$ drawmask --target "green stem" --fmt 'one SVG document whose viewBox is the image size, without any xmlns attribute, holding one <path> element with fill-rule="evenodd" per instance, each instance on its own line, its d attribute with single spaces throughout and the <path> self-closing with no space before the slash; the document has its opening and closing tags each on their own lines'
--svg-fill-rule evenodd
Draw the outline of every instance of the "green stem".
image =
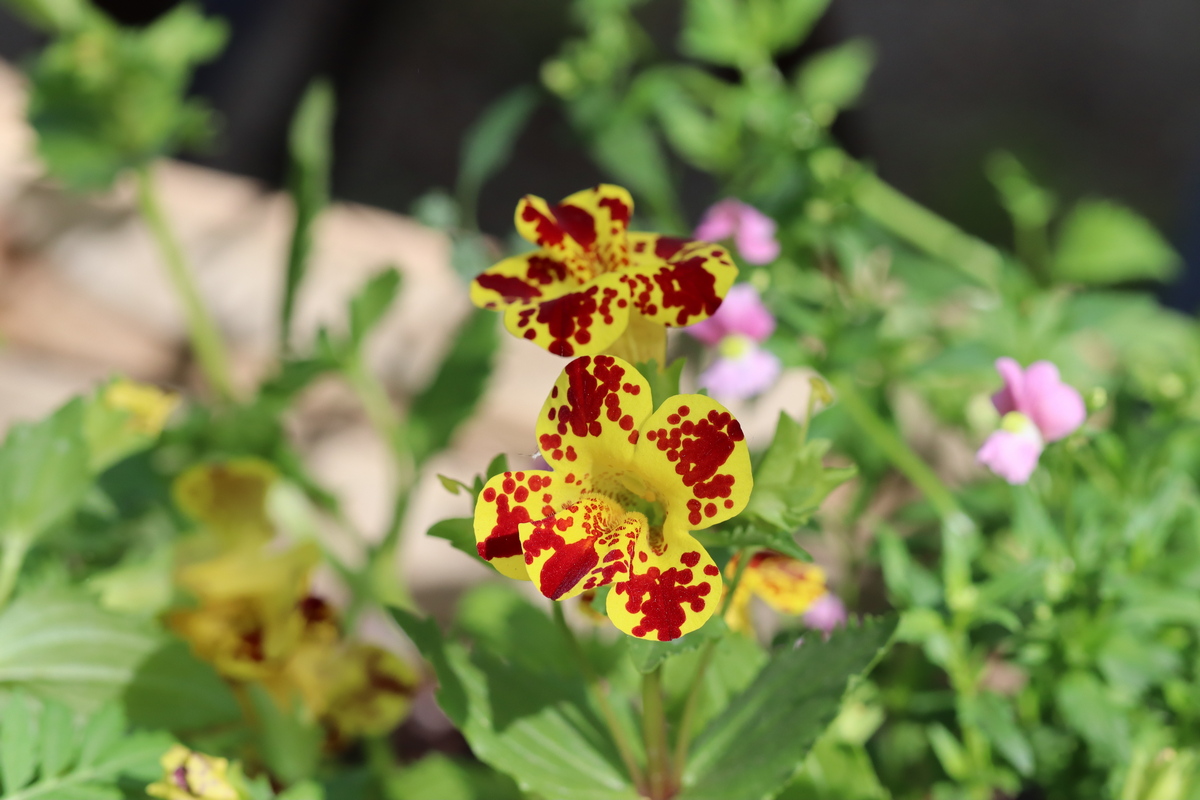
<svg viewBox="0 0 1200 800">
<path fill-rule="evenodd" d="M 192 347 L 210 385 L 222 399 L 229 399 L 234 395 L 228 356 L 222 339 L 200 296 L 182 249 L 167 220 L 158 199 L 150 167 L 146 165 L 137 169 L 137 198 L 139 209 L 160 250 L 167 274 L 182 305 Z"/>
<path fill-rule="evenodd" d="M 26 555 L 31 544 L 31 540 L 28 536 L 10 534 L 4 541 L 2 557 L 0 555 L 0 610 L 6 606 L 11 596 Z"/>
<path fill-rule="evenodd" d="M 673 758 L 673 779 L 675 787 L 682 785 L 682 778 L 693 733 L 695 717 L 698 712 L 700 697 L 702 693 L 704 677 L 709 666 L 718 640 L 710 638 L 703 646 L 699 660 L 685 704 L 681 720 Z M 728 610 L 738 586 L 745 572 L 749 554 L 753 548 L 741 548 L 736 555 L 737 566 L 729 585 L 726 590 L 717 616 L 724 617 Z"/>
<path fill-rule="evenodd" d="M 952 493 L 935 473 L 903 440 L 890 424 L 881 418 L 862 396 L 852 378 L 847 375 L 837 375 L 832 378 L 831 382 L 843 407 L 858 427 L 867 435 L 889 460 L 928 500 L 943 520 L 961 526 L 964 515 Z"/>
<path fill-rule="evenodd" d="M 859 209 L 895 235 L 956 268 L 987 288 L 994 289 L 998 287 L 1003 261 L 998 251 L 990 245 L 966 233 L 931 211 L 901 193 L 874 174 L 864 172 L 856 178 L 853 198 Z M 846 155 L 847 167 L 853 162 Z"/>
<path fill-rule="evenodd" d="M 643 675 L 643 732 L 647 754 L 649 793 L 650 800 L 667 800 L 673 794 L 672 775 L 668 743 L 667 726 L 661 681 L 661 664 L 653 670 Z"/>
<path fill-rule="evenodd" d="M 588 692 L 603 716 L 624 765 L 632 781 L 639 792 L 644 793 L 646 789 L 645 777 L 639 765 L 628 737 L 609 701 L 607 693 L 601 686 L 599 680 L 578 639 L 565 618 L 562 604 L 556 601 L 552 603 L 554 619 L 567 641 L 584 677 Z"/>
</svg>

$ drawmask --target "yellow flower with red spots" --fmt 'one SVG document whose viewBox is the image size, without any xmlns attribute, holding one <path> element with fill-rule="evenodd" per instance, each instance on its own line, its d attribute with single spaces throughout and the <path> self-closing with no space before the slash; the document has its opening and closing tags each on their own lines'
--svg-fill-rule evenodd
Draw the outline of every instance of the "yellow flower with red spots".
<svg viewBox="0 0 1200 800">
<path fill-rule="evenodd" d="M 620 630 L 639 638 L 674 639 L 703 625 L 716 610 L 723 587 L 720 569 L 691 533 L 732 518 L 745 507 L 753 487 L 749 455 L 738 421 L 718 402 L 700 395 L 673 395 L 655 411 L 648 382 L 631 365 L 610 355 L 572 360 L 557 380 L 537 422 L 538 446 L 552 470 L 510 471 L 494 477 L 486 483 L 475 508 L 474 525 L 480 555 L 508 577 L 532 580 L 544 596 L 561 601 L 612 583 L 607 602 L 608 616 Z"/>
<path fill-rule="evenodd" d="M 188 516 L 202 524 L 230 544 L 264 542 L 274 535 L 274 529 L 267 512 L 267 495 L 279 477 L 276 467 L 266 461 L 252 457 L 237 457 L 225 461 L 201 464 L 191 467 L 175 480 L 172 489 L 175 502 Z"/>
<path fill-rule="evenodd" d="M 752 597 L 758 597 L 774 610 L 787 615 L 800 615 L 807 611 L 816 601 L 827 593 L 826 576 L 821 567 L 774 551 L 764 550 L 754 554 L 746 564 L 733 595 L 725 620 L 733 630 L 752 631 L 748 607 Z M 734 574 L 739 566 L 735 557 L 726 570 Z"/>
<path fill-rule="evenodd" d="M 514 219 L 519 234 L 540 249 L 500 261 L 477 277 L 471 287 L 471 299 L 478 307 L 504 310 L 507 329 L 559 356 L 593 355 L 606 351 L 639 316 L 659 326 L 683 327 L 705 319 L 715 312 L 736 277 L 737 269 L 723 245 L 627 230 L 634 203 L 623 187 L 603 184 L 571 195 L 553 207 L 539 197 L 528 195 L 519 202 Z"/>
</svg>

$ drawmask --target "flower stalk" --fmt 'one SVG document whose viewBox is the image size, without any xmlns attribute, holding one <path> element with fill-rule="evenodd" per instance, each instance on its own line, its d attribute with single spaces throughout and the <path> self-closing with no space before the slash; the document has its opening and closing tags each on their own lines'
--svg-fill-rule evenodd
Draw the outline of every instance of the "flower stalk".
<svg viewBox="0 0 1200 800">
<path fill-rule="evenodd" d="M 228 355 L 223 340 L 198 291 L 181 246 L 167 220 L 158 197 L 150 167 L 146 165 L 136 169 L 137 199 L 139 210 L 159 248 L 167 274 L 183 309 L 191 343 L 201 367 L 211 387 L 222 400 L 230 400 L 234 394 Z"/>
</svg>

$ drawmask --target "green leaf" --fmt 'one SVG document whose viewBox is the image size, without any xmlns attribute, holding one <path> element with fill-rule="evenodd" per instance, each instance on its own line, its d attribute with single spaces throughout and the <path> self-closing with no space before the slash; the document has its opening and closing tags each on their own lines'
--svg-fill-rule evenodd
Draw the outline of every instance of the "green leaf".
<svg viewBox="0 0 1200 800">
<path fill-rule="evenodd" d="M 946 727 L 939 723 L 933 723 L 925 728 L 930 744 L 942 767 L 951 778 L 964 783 L 970 781 L 972 777 L 969 758 L 963 746 L 955 736 Z"/>
<path fill-rule="evenodd" d="M 281 314 L 280 342 L 285 351 L 288 347 L 296 296 L 305 276 L 313 245 L 313 229 L 316 218 L 329 202 L 329 190 L 334 112 L 334 92 L 328 80 L 317 80 L 310 85 L 299 105 L 289 132 L 290 157 L 289 188 L 296 214 L 289 250 Z"/>
<path fill-rule="evenodd" d="M 428 535 L 446 540 L 456 549 L 467 554 L 476 560 L 480 560 L 474 529 L 473 518 L 452 518 L 436 522 L 428 531 Z"/>
<path fill-rule="evenodd" d="M 210 664 L 196 657 L 184 641 L 170 640 L 165 642 L 139 665 L 123 695 L 124 708 L 132 724 L 142 728 L 167 730 L 178 734 L 235 722 L 242 718 L 241 710 L 229 686 Z"/>
<path fill-rule="evenodd" d="M 514 782 L 506 776 L 469 761 L 451 758 L 443 754 L 435 752 L 388 775 L 384 783 L 386 797 L 390 800 L 520 800 L 523 796 Z"/>
<path fill-rule="evenodd" d="M 35 775 L 37 754 L 36 750 L 35 721 L 29 698 L 23 692 L 16 692 L 9 697 L 0 717 L 0 775 L 5 793 L 11 795 L 28 785 Z"/>
<path fill-rule="evenodd" d="M 940 605 L 942 598 L 942 587 L 937 577 L 911 556 L 904 541 L 890 529 L 881 529 L 877 533 L 880 551 L 880 563 L 888 590 L 898 607 L 932 607 Z"/>
<path fill-rule="evenodd" d="M 679 210 L 668 160 L 656 134 L 646 120 L 629 115 L 622 115 L 611 119 L 605 127 L 596 133 L 592 143 L 592 153 L 597 162 L 646 206 L 653 214 L 654 230 L 684 230 L 683 218 Z"/>
<path fill-rule="evenodd" d="M 90 484 L 88 449 L 83 434 L 83 401 L 76 399 L 65 405 L 48 418 L 36 423 L 13 426 L 0 450 L 0 538 L 11 535 L 31 540 L 62 519 L 80 503 Z"/>
<path fill-rule="evenodd" d="M 685 5 L 684 25 L 680 38 L 681 50 L 688 55 L 716 64 L 728 66 L 740 66 L 752 57 L 755 43 L 749 36 L 749 22 L 746 17 L 745 4 L 726 2 L 722 0 L 692 0 Z"/>
<path fill-rule="evenodd" d="M 464 134 L 461 151 L 457 194 L 464 218 L 473 221 L 479 193 L 484 183 L 503 167 L 510 158 L 514 144 L 539 102 L 539 92 L 531 86 L 522 86 L 511 91 L 490 105 L 481 117 Z"/>
<path fill-rule="evenodd" d="M 1053 276 L 1058 280 L 1094 284 L 1103 284 L 1142 280 L 1166 281 L 1177 273 L 1182 263 L 1178 255 L 1148 221 L 1127 207 L 1104 200 L 1084 200 L 1077 204 L 1064 222 L 1058 240 L 1052 267 Z"/>
<path fill-rule="evenodd" d="M 450 352 L 444 360 L 432 382 L 413 401 L 410 411 L 410 447 L 418 463 L 446 447 L 457 427 L 471 415 L 484 391 L 499 342 L 497 316 L 489 310 L 474 310 L 460 331 Z"/>
<path fill-rule="evenodd" d="M 756 800 L 773 795 L 790 780 L 812 745 L 837 714 L 843 694 L 852 679 L 868 670 L 888 643 L 897 624 L 894 617 L 836 631 L 827 642 L 808 636 L 800 647 L 778 652 L 746 690 L 732 700 L 724 712 L 711 721 L 696 741 L 684 771 L 680 800 Z"/>
<path fill-rule="evenodd" d="M 70 709 L 60 703 L 49 701 L 44 703 L 39 725 L 41 762 L 41 772 L 43 779 L 56 777 L 66 769 L 75 753 L 75 728 L 74 717 Z"/>
<path fill-rule="evenodd" d="M 709 641 L 720 639 L 728 633 L 728 629 L 721 617 L 714 617 L 701 628 L 669 642 L 661 642 L 630 637 L 626 644 L 631 659 L 636 669 L 643 674 L 648 673 L 659 667 L 666 660 L 676 655 L 696 650 Z"/>
<path fill-rule="evenodd" d="M 350 338 L 355 348 L 361 347 L 369 334 L 385 315 L 397 296 L 401 281 L 401 274 L 394 268 L 388 267 L 371 278 L 351 300 L 349 306 Z"/>
<path fill-rule="evenodd" d="M 440 683 L 439 704 L 466 737 L 474 754 L 484 762 L 512 776 L 524 791 L 562 800 L 636 800 L 639 796 L 620 764 L 619 757 L 598 712 L 591 706 L 577 671 L 549 672 L 533 669 L 534 658 L 505 661 L 479 639 L 470 653 L 462 645 L 444 640 L 436 625 L 393 608 L 392 614 L 434 666 Z M 522 642 L 509 635 L 491 639 L 509 649 L 520 648 Z M 537 661 L 553 669 L 556 662 Z"/>
<path fill-rule="evenodd" d="M 986 165 L 987 174 L 999 194 L 1000 201 L 1012 219 L 1017 229 L 1042 229 L 1049 223 L 1057 207 L 1055 195 L 1038 184 L 1021 162 L 1011 152 L 999 151 L 989 156 Z"/>
<path fill-rule="evenodd" d="M 61 1 L 52 14 L 63 14 L 69 28 L 42 52 L 31 70 L 30 120 L 37 131 L 39 153 L 51 174 L 75 190 L 106 189 L 123 170 L 147 166 L 156 157 L 174 152 L 179 147 L 203 143 L 211 134 L 208 109 L 203 103 L 186 97 L 193 69 L 217 54 L 225 44 L 226 28 L 220 21 L 206 18 L 193 5 L 184 3 L 142 28 L 121 28 L 90 7 L 82 16 Z"/>
<path fill-rule="evenodd" d="M 854 467 L 826 468 L 822 462 L 831 445 L 831 441 L 820 439 L 805 441 L 803 427 L 785 413 L 781 413 L 774 440 L 755 471 L 754 490 L 743 516 L 790 533 L 808 522 L 831 491 L 857 474 Z"/>
<path fill-rule="evenodd" d="M 1015 720 L 1012 706 L 1001 696 L 993 692 L 986 691 L 972 697 L 963 699 L 965 716 L 982 730 L 995 747 L 1021 776 L 1028 777 L 1033 774 L 1035 759 L 1032 745 Z"/>
<path fill-rule="evenodd" d="M 818 124 L 826 126 L 832 123 L 838 112 L 852 105 L 861 94 L 874 64 L 874 51 L 868 41 L 855 39 L 823 51 L 810 58 L 798 71 L 795 78 L 795 89 L 799 98 L 809 109 Z"/>
<path fill-rule="evenodd" d="M 103 611 L 89 598 L 71 595 L 47 594 L 22 594 L 0 614 L 0 686 L 22 686 L 43 697 L 55 698 L 77 709 L 91 709 L 116 696 L 134 679 L 138 666 L 162 643 L 160 637 L 148 631 L 144 623 Z"/>
<path fill-rule="evenodd" d="M 252 684 L 248 687 L 251 702 L 259 724 L 257 731 L 264 759 L 272 774 L 289 784 L 308 779 L 315 773 L 320 760 L 321 750 L 325 737 L 323 729 L 313 721 L 304 719 L 305 713 L 299 707 L 290 711 L 283 711 L 261 685 Z"/>
<path fill-rule="evenodd" d="M 128 732 L 118 708 L 109 705 L 78 725 L 66 709 L 54 704 L 34 705 L 22 693 L 13 693 L 0 720 L 0 780 L 5 800 L 118 800 L 126 796 L 121 787 L 130 786 L 142 787 L 162 774 L 158 759 L 174 744 L 169 736 L 159 733 Z M 28 744 L 17 743 L 13 735 L 25 735 Z M 79 751 L 73 745 L 77 738 L 82 743 Z"/>
<path fill-rule="evenodd" d="M 1066 724 L 1088 743 L 1092 760 L 1098 764 L 1124 763 L 1128 758 L 1131 745 L 1128 710 L 1118 705 L 1098 678 L 1089 672 L 1074 670 L 1065 675 L 1059 682 L 1055 690 L 1056 705 Z"/>
<path fill-rule="evenodd" d="M 325 791 L 321 784 L 316 783 L 312 781 L 304 781 L 291 786 L 276 796 L 276 800 L 324 800 L 326 796 Z"/>
</svg>

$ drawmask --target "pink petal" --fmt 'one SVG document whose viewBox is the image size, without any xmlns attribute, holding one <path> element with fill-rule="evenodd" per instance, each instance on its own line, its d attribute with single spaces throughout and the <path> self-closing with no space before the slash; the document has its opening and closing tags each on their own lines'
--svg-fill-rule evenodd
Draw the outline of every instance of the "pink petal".
<svg viewBox="0 0 1200 800">
<path fill-rule="evenodd" d="M 1025 377 L 1027 401 L 1030 407 L 1027 413 L 1039 429 L 1044 440 L 1048 442 L 1062 439 L 1080 427 L 1086 418 L 1086 409 L 1081 395 L 1077 390 L 1061 381 L 1057 367 L 1049 361 L 1038 361 L 1026 368 Z"/>
<path fill-rule="evenodd" d="M 713 205 L 706 211 L 694 233 L 696 239 L 715 242 L 733 236 L 738 227 L 742 204 L 734 198 L 728 198 Z"/>
<path fill-rule="evenodd" d="M 824 632 L 827 637 L 836 628 L 846 625 L 848 615 L 844 603 L 834 594 L 827 592 L 813 602 L 801 619 L 806 626 Z"/>
<path fill-rule="evenodd" d="M 708 390 L 711 396 L 719 400 L 745 399 L 763 392 L 776 381 L 781 371 L 781 364 L 778 358 L 768 351 L 756 348 L 737 358 L 718 358 L 699 376 L 699 384 Z"/>
<path fill-rule="evenodd" d="M 993 405 L 1002 416 L 1013 411 L 1019 411 L 1028 415 L 1028 410 L 1025 400 L 1025 376 L 1019 364 L 1011 358 L 1001 357 L 994 363 L 1004 382 L 1004 387 L 992 396 Z"/>
<path fill-rule="evenodd" d="M 774 220 L 749 205 L 743 205 L 735 240 L 738 250 L 746 261 L 752 264 L 765 264 L 775 260 L 780 253 L 780 246 L 775 237 L 776 225 Z"/>
<path fill-rule="evenodd" d="M 977 460 L 1011 484 L 1023 484 L 1027 482 L 1036 466 L 1043 448 L 1034 436 L 1002 429 L 991 434 L 977 453 Z"/>
</svg>

